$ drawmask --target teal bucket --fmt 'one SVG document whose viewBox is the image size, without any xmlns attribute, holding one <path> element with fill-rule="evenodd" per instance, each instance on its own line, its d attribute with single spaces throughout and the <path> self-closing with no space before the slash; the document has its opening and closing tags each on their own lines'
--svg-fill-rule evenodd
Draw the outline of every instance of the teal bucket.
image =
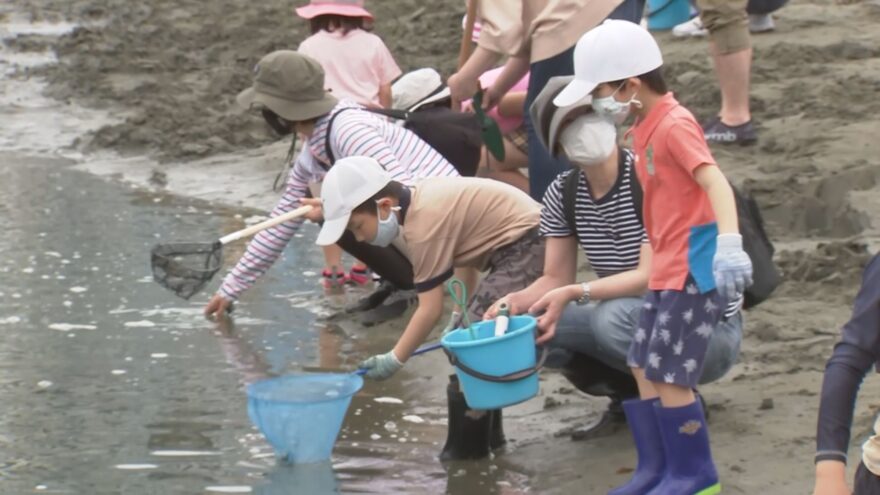
<svg viewBox="0 0 880 495">
<path fill-rule="evenodd" d="M 538 372 L 543 363 L 546 351 L 538 363 L 535 341 L 536 320 L 533 316 L 511 316 L 507 332 L 498 338 L 494 336 L 495 321 L 491 320 L 476 323 L 469 329 L 457 329 L 444 336 L 441 342 L 455 369 L 468 406 L 472 409 L 480 410 L 497 409 L 509 406 L 528 400 L 536 395 L 539 387 Z"/>
<path fill-rule="evenodd" d="M 647 5 L 647 21 L 649 30 L 669 30 L 678 25 L 690 19 L 691 5 L 689 0 L 648 0 Z"/>
</svg>

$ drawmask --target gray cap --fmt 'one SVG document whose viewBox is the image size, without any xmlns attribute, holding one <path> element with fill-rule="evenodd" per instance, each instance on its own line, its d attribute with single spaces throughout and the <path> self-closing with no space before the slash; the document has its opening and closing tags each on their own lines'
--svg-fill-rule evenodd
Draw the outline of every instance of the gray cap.
<svg viewBox="0 0 880 495">
<path fill-rule="evenodd" d="M 242 91 L 236 98 L 238 104 L 245 108 L 251 108 L 256 105 L 263 105 L 285 119 L 294 122 L 313 119 L 329 112 L 339 101 L 324 89 L 325 74 L 319 63 L 311 58 L 292 50 L 279 50 L 266 55 L 259 61 L 254 70 L 254 81 L 253 86 Z"/>
<path fill-rule="evenodd" d="M 589 96 L 570 106 L 564 107 L 557 107 L 553 102 L 554 98 L 573 80 L 575 76 L 556 76 L 549 80 L 530 107 L 530 117 L 541 144 L 549 151 L 551 155 L 556 156 L 556 150 L 558 146 L 558 139 L 564 124 L 571 120 L 575 117 L 592 111 L 591 100 Z"/>
</svg>

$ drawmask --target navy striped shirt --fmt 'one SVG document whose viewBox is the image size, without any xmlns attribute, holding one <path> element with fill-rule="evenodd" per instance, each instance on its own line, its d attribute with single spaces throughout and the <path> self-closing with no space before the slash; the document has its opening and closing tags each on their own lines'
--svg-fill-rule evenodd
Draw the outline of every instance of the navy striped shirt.
<svg viewBox="0 0 880 495">
<path fill-rule="evenodd" d="M 633 155 L 631 151 L 622 149 L 620 154 L 619 171 L 615 185 L 601 198 L 595 201 L 588 187 L 585 176 L 577 168 L 561 173 L 548 188 L 544 195 L 540 229 L 541 235 L 548 237 L 565 237 L 574 235 L 568 224 L 564 209 L 563 192 L 567 177 L 572 173 L 580 173 L 575 204 L 575 221 L 578 239 L 593 269 L 600 278 L 635 269 L 639 263 L 641 244 L 649 242 L 637 212 L 632 191 L 633 184 L 636 179 L 633 170 Z"/>
</svg>

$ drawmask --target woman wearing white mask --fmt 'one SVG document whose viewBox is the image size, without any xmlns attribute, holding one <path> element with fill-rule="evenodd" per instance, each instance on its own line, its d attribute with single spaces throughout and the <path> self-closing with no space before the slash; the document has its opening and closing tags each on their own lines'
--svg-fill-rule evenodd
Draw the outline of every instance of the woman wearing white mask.
<svg viewBox="0 0 880 495">
<path fill-rule="evenodd" d="M 552 349 L 546 366 L 559 367 L 574 385 L 588 394 L 612 397 L 611 405 L 599 423 L 588 429 L 575 431 L 572 438 L 579 439 L 601 436 L 626 424 L 620 405 L 623 400 L 638 396 L 637 388 L 626 364 L 627 353 L 637 327 L 647 285 L 652 252 L 641 219 L 641 188 L 634 173 L 633 152 L 618 147 L 616 128 L 612 120 L 593 113 L 589 99 L 565 108 L 554 107 L 552 100 L 572 77 L 552 78 L 530 109 L 540 139 L 552 155 L 565 158 L 576 167 L 559 175 L 544 194 L 540 230 L 547 242 L 543 276 L 527 288 L 503 297 L 514 313 L 540 314 L 538 343 L 545 343 Z M 700 384 L 710 382 L 722 377 L 737 360 L 742 334 L 742 321 L 738 303 L 733 303 L 725 313 L 726 317 L 713 332 Z M 578 245 L 582 249 L 598 279 L 587 282 L 576 281 Z M 495 317 L 495 304 L 486 314 L 487 318 Z"/>
</svg>

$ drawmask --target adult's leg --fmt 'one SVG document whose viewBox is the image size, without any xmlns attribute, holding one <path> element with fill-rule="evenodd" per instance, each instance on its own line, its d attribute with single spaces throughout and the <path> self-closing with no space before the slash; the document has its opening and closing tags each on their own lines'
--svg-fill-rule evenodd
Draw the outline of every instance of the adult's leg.
<svg viewBox="0 0 880 495">
<path fill-rule="evenodd" d="M 555 337 L 548 343 L 550 351 L 546 366 L 559 367 L 563 375 L 579 390 L 592 396 L 608 396 L 611 400 L 607 408 L 596 422 L 574 429 L 571 433 L 572 440 L 586 440 L 613 434 L 627 426 L 623 411 L 623 402 L 638 396 L 639 392 L 634 379 L 625 364 L 625 357 L 642 304 L 640 298 L 623 298 L 581 306 L 573 303 L 564 310 L 557 325 Z"/>
<path fill-rule="evenodd" d="M 568 168 L 566 164 L 551 157 L 548 151 L 541 143 L 537 136 L 530 118 L 529 108 L 551 77 L 569 75 L 574 74 L 573 61 L 574 46 L 551 58 L 532 63 L 530 67 L 530 77 L 525 106 L 524 120 L 528 134 L 528 166 L 530 195 L 537 201 L 541 201 L 545 190 L 557 175 Z"/>
<path fill-rule="evenodd" d="M 632 340 L 642 306 L 642 298 L 627 297 L 597 302 L 582 306 L 572 303 L 566 307 L 557 323 L 555 337 L 547 344 L 552 349 L 564 349 L 585 354 L 620 372 L 629 374 L 629 368 L 626 363 L 626 356 Z"/>
<path fill-rule="evenodd" d="M 646 0 L 624 0 L 612 13 L 608 15 L 607 19 L 613 19 L 626 20 L 638 24 L 641 22 L 645 8 Z"/>
<path fill-rule="evenodd" d="M 711 52 L 722 98 L 721 109 L 719 115 L 721 122 L 728 126 L 735 127 L 751 121 L 749 102 L 750 69 L 752 53 L 746 8 L 747 0 L 699 0 L 700 14 L 703 24 L 709 32 Z"/>
<path fill-rule="evenodd" d="M 724 376 L 736 362 L 738 357 L 742 339 L 743 317 L 740 312 L 728 319 L 717 324 L 711 336 L 705 358 L 705 363 L 698 383 L 703 384 L 714 382 Z"/>
</svg>

